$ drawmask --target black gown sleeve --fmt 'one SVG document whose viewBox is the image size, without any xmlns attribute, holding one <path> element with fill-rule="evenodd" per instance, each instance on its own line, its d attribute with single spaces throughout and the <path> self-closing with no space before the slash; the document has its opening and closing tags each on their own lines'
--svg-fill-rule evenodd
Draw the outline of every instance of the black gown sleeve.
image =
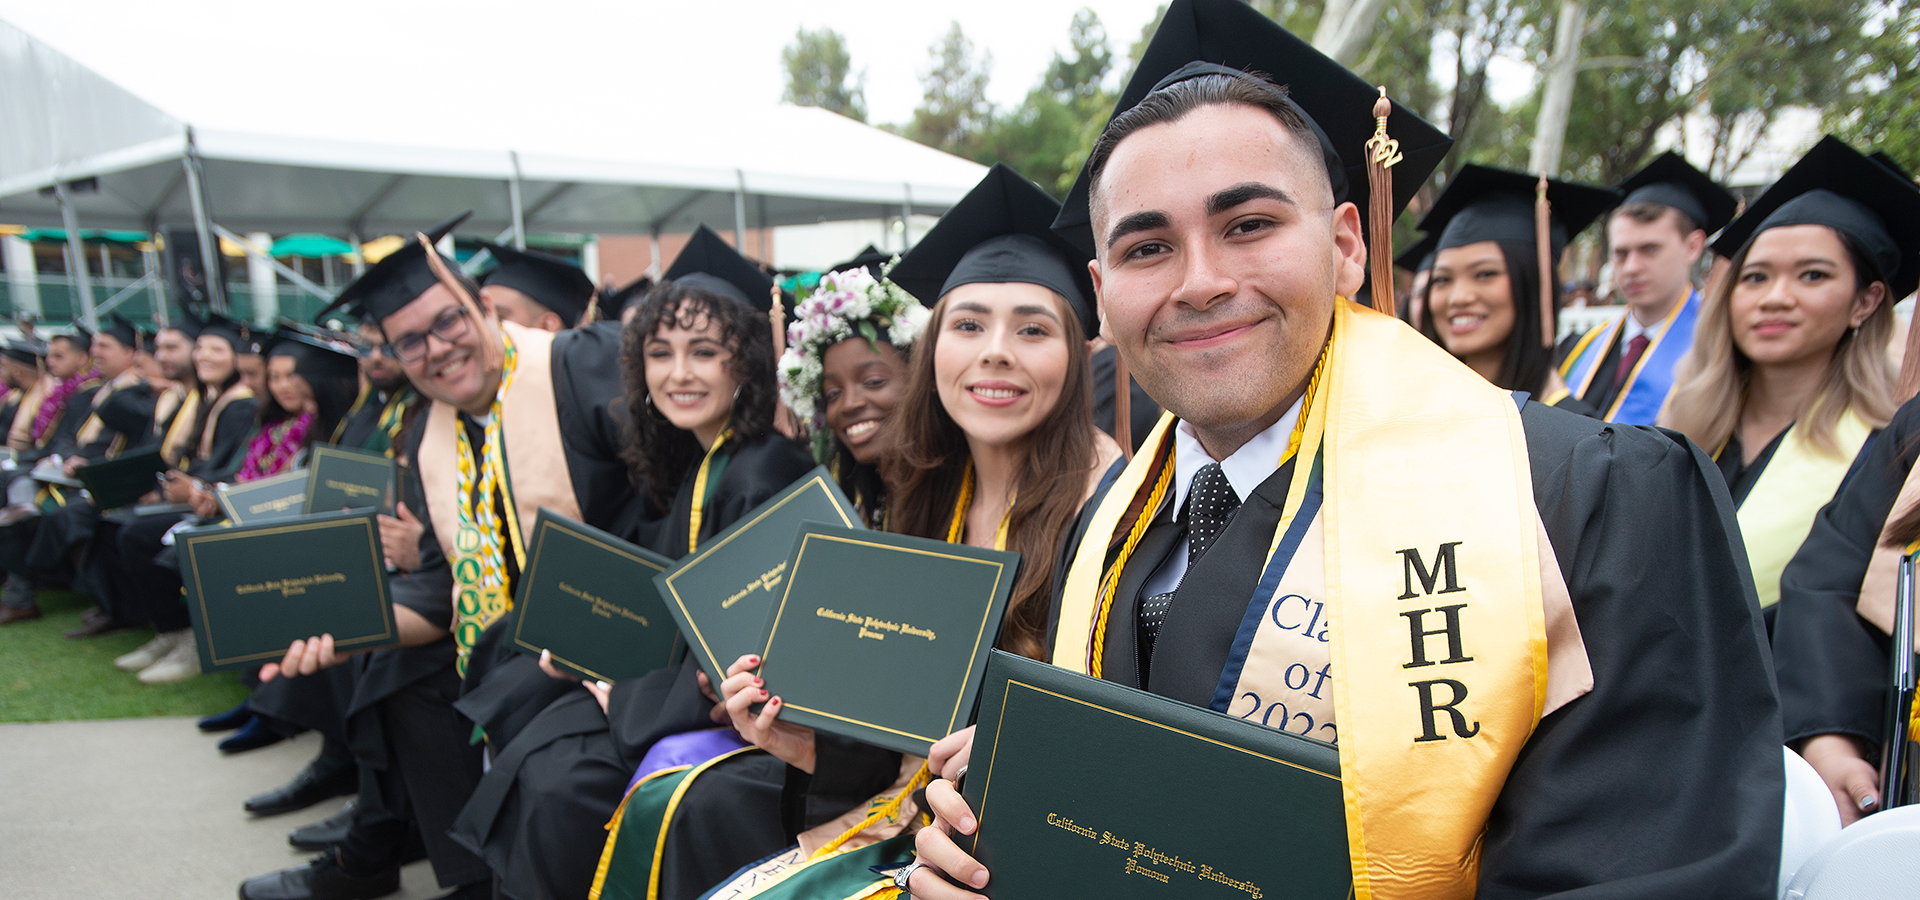
<svg viewBox="0 0 1920 900">
<path fill-rule="evenodd" d="M 1535 499 L 1567 584 L 1594 674 L 1594 690 L 1545 717 L 1522 750 L 1493 809 L 1484 838 L 1478 896 L 1483 900 L 1564 895 L 1585 898 L 1732 897 L 1772 898 L 1777 891 L 1784 786 L 1781 725 L 1762 623 L 1729 497 L 1705 456 L 1675 432 L 1594 422 L 1530 403 L 1522 413 L 1533 470 Z"/>
<path fill-rule="evenodd" d="M 258 401 L 252 398 L 243 398 L 229 403 L 221 412 L 215 423 L 211 454 L 203 459 L 197 459 L 188 467 L 189 474 L 209 483 L 229 480 L 239 469 L 244 462 L 247 447 L 257 431 L 255 421 Z"/>
<path fill-rule="evenodd" d="M 431 520 L 422 503 L 415 516 L 424 526 L 418 545 L 420 564 L 415 570 L 394 576 L 390 581 L 390 590 L 394 603 L 409 608 L 440 629 L 450 631 L 453 617 L 451 568 L 443 553 Z M 425 417 L 421 417 L 402 439 L 410 460 L 416 458 L 424 432 Z M 421 498 L 417 480 L 409 470 L 400 483 L 401 493 L 408 498 Z"/>
<path fill-rule="evenodd" d="M 79 450 L 78 432 L 93 412 L 92 407 L 94 398 L 102 388 L 99 384 L 89 388 L 75 392 L 66 403 L 45 448 L 46 454 L 72 455 Z"/>
<path fill-rule="evenodd" d="M 1860 587 L 1882 529 L 1920 452 L 1920 399 L 1906 403 L 1862 455 L 1832 501 L 1817 514 L 1808 537 L 1782 574 L 1773 650 L 1787 740 L 1791 745 L 1821 734 L 1844 734 L 1856 738 L 1870 760 L 1881 746 L 1891 638 L 1856 613 Z"/>
</svg>

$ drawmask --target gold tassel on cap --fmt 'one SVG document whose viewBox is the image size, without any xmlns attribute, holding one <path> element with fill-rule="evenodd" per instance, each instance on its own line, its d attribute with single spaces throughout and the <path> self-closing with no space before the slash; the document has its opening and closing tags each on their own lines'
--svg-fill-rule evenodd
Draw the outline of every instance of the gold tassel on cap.
<svg viewBox="0 0 1920 900">
<path fill-rule="evenodd" d="M 1539 268 L 1539 284 L 1542 342 L 1545 347 L 1554 347 L 1555 330 L 1553 296 L 1555 281 L 1558 277 L 1552 265 L 1551 228 L 1550 222 L 1551 208 L 1547 195 L 1548 183 L 1546 174 L 1542 172 L 1536 185 L 1536 238 Z"/>
<path fill-rule="evenodd" d="M 1402 160 L 1398 142 L 1387 135 L 1387 123 L 1392 105 L 1383 86 L 1379 86 L 1379 96 L 1372 107 L 1377 129 L 1365 145 L 1369 188 L 1369 231 L 1367 235 L 1372 287 L 1370 293 L 1374 309 L 1388 316 L 1395 315 L 1395 294 L 1392 267 L 1393 247 L 1392 242 L 1393 194 L 1391 168 Z"/>
</svg>

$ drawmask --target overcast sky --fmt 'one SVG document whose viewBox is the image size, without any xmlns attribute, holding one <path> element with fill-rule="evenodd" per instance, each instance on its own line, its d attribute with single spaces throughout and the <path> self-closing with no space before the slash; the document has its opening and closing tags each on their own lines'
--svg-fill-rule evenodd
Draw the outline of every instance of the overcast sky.
<svg viewBox="0 0 1920 900">
<path fill-rule="evenodd" d="M 956 19 L 978 46 L 994 55 L 989 95 L 997 104 L 1018 104 L 1065 41 L 1073 13 L 1084 5 L 1099 12 L 1117 52 L 1124 53 L 1157 8 L 1157 0 L 970 0 L 953 4 L 867 0 L 739 0 L 727 3 L 573 0 L 310 4 L 197 0 L 0 0 L 0 17 L 191 122 L 238 124 L 237 107 L 265 103 L 247 114 L 266 121 L 285 116 L 324 116 L 334 104 L 358 104 L 384 92 L 482 86 L 501 104 L 555 102 L 555 92 L 572 92 L 597 110 L 705 103 L 741 108 L 778 102 L 784 82 L 778 53 L 800 27 L 834 27 L 847 37 L 856 69 L 866 72 L 866 92 L 874 122 L 905 121 L 920 98 L 919 75 L 930 65 L 928 49 Z M 461 100 L 484 117 L 489 102 L 467 95 Z"/>
</svg>

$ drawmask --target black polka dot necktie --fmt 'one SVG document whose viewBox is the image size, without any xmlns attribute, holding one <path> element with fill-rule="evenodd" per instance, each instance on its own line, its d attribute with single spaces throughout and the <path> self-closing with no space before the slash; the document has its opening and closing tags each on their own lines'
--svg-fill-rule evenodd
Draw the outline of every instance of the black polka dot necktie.
<svg viewBox="0 0 1920 900">
<path fill-rule="evenodd" d="M 1240 505 L 1240 500 L 1217 462 L 1207 464 L 1196 472 L 1187 495 L 1185 514 L 1188 545 L 1187 571 L 1198 563 L 1228 524 Z M 1139 621 L 1142 678 L 1144 682 L 1153 646 L 1170 608 L 1174 593 L 1170 591 L 1146 597 L 1141 603 Z"/>
</svg>

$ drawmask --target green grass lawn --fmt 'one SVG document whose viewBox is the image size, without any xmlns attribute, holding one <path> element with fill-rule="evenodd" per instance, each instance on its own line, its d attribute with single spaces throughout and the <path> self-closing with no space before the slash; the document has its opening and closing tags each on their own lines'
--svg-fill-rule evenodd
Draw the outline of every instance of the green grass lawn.
<svg viewBox="0 0 1920 900">
<path fill-rule="evenodd" d="M 0 626 L 0 722 L 18 722 L 211 714 L 231 707 L 248 695 L 234 671 L 208 674 L 177 684 L 149 686 L 112 666 L 113 659 L 138 647 L 153 637 L 149 628 L 75 641 L 64 640 L 61 633 L 79 626 L 82 613 L 94 604 L 83 595 L 50 591 L 39 594 L 38 602 L 45 615 L 41 619 Z"/>
</svg>

